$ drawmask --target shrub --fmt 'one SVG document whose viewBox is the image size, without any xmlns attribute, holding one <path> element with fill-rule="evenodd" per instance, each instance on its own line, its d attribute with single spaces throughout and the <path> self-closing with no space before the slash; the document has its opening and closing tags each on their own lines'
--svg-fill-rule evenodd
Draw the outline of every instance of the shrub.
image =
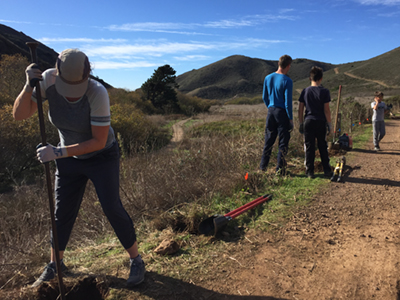
<svg viewBox="0 0 400 300">
<path fill-rule="evenodd" d="M 257 96 L 252 98 L 246 97 L 241 97 L 233 98 L 231 99 L 224 103 L 228 105 L 237 104 L 251 104 L 251 105 L 263 103 L 262 97 L 261 96 Z"/>
<path fill-rule="evenodd" d="M 142 94 L 140 90 L 136 91 L 128 91 L 124 89 L 119 89 L 113 88 L 108 90 L 110 101 L 110 106 L 117 104 L 132 105 L 141 111 L 146 114 L 153 114 L 157 113 L 157 109 L 153 106 L 150 100 L 143 100 Z"/>
<path fill-rule="evenodd" d="M 192 116 L 199 113 L 208 112 L 211 106 L 211 102 L 200 98 L 187 95 L 180 92 L 177 93 L 178 104 L 180 108 L 181 112 L 187 116 Z"/>
<path fill-rule="evenodd" d="M 341 117 L 338 121 L 337 129 L 339 135 L 342 133 L 352 133 L 353 129 L 356 124 L 363 124 L 367 122 L 371 119 L 372 114 L 372 110 L 367 106 L 356 101 L 354 97 L 349 97 L 341 101 L 340 105 L 339 110 Z M 335 108 L 331 113 L 333 127 L 335 124 L 336 110 L 337 100 L 333 100 Z"/>
<path fill-rule="evenodd" d="M 0 61 L 0 106 L 6 104 L 12 104 L 22 89 L 26 81 L 25 76 L 25 69 L 29 64 L 28 59 L 19 54 L 17 54 L 12 56 L 8 55 L 2 55 Z"/>
<path fill-rule="evenodd" d="M 28 119 L 21 121 L 14 121 L 12 114 L 12 105 L 5 105 L 0 111 L 0 120 L 1 124 L 0 137 L 0 192 L 8 189 L 11 184 L 20 184 L 24 182 L 28 182 L 33 180 L 35 174 L 42 169 L 39 162 L 37 161 L 35 148 L 41 141 L 38 118 L 37 113 Z M 45 124 L 47 141 L 52 144 L 57 144 L 59 139 L 57 131 L 51 123 L 45 117 Z M 45 113 L 48 107 L 43 106 Z"/>
<path fill-rule="evenodd" d="M 171 137 L 167 129 L 163 129 L 158 126 L 149 120 L 142 112 L 131 105 L 123 104 L 116 104 L 111 106 L 112 122 L 112 126 L 119 141 L 121 147 L 124 154 L 134 153 L 140 151 L 147 151 L 153 149 L 157 149 L 169 143 Z"/>
<path fill-rule="evenodd" d="M 387 105 L 390 104 L 394 105 L 393 106 L 393 110 L 398 112 L 399 110 L 400 112 L 400 95 L 395 96 L 389 97 L 388 97 L 383 100 Z"/>
</svg>

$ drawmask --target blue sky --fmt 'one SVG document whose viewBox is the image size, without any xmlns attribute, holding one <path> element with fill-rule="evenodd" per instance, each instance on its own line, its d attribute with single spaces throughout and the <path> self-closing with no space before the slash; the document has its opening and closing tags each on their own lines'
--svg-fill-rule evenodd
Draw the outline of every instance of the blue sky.
<svg viewBox="0 0 400 300">
<path fill-rule="evenodd" d="M 227 1 L 223 0 L 181 1 L 167 1 L 73 0 L 61 2 L 51 1 L 2 0 L 0 4 L 0 23 L 22 32 L 59 52 L 67 48 L 78 48 L 87 54 L 94 68 L 93 73 L 115 87 L 134 90 L 140 87 L 160 65 L 170 64 L 179 75 L 193 69 L 197 69 L 232 55 L 241 55 L 269 60 L 278 60 L 281 55 L 288 54 L 294 58 L 306 58 L 336 64 L 369 59 L 400 46 L 400 0 L 312 0 L 306 1 L 298 0 L 276 1 L 265 0 Z"/>
</svg>

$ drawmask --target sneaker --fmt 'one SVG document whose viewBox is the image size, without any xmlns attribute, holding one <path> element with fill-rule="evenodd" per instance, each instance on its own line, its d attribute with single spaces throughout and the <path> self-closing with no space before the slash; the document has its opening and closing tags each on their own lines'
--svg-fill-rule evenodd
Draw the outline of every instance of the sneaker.
<svg viewBox="0 0 400 300">
<path fill-rule="evenodd" d="M 333 172 L 331 171 L 327 171 L 329 172 L 324 172 L 324 177 L 329 178 L 331 178 L 333 176 Z"/>
<path fill-rule="evenodd" d="M 306 173 L 307 177 L 311 179 L 314 179 L 315 177 L 314 173 L 313 172 L 310 172 Z"/>
<path fill-rule="evenodd" d="M 289 176 L 290 174 L 290 172 L 285 169 L 287 168 L 281 168 L 277 170 L 275 174 L 275 176 Z"/>
<path fill-rule="evenodd" d="M 376 146 L 374 149 L 374 151 L 380 151 L 380 147 Z"/>
<path fill-rule="evenodd" d="M 145 265 L 140 255 L 134 259 L 130 259 L 130 272 L 129 277 L 127 280 L 127 285 L 130 286 L 135 286 L 143 282 L 144 281 L 145 269 Z"/>
<path fill-rule="evenodd" d="M 44 269 L 43 273 L 40 276 L 32 285 L 31 287 L 33 288 L 39 286 L 41 283 L 46 282 L 47 282 L 53 279 L 57 273 L 56 270 L 56 263 L 54 262 L 50 262 Z M 67 269 L 67 268 L 62 260 L 61 261 L 61 265 L 60 263 L 61 271 L 64 273 Z"/>
</svg>

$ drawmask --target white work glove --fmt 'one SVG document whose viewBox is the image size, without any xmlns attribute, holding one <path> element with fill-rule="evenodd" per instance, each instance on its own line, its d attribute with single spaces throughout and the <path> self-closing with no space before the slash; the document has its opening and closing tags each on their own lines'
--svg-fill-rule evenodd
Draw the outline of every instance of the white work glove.
<svg viewBox="0 0 400 300">
<path fill-rule="evenodd" d="M 40 143 L 37 147 L 37 156 L 38 160 L 42 163 L 44 163 L 57 159 L 65 157 L 69 156 L 68 155 L 66 148 L 67 147 L 62 147 L 60 146 L 56 147 L 50 144 L 45 145 L 47 146 L 43 146 Z"/>
<path fill-rule="evenodd" d="M 327 124 L 327 135 L 331 135 L 330 134 L 332 131 L 332 123 L 330 122 L 328 123 Z"/>
<path fill-rule="evenodd" d="M 32 63 L 27 67 L 25 71 L 26 75 L 26 86 L 30 87 L 32 91 L 34 87 L 35 87 L 37 82 L 43 80 L 41 71 L 36 63 Z"/>
</svg>

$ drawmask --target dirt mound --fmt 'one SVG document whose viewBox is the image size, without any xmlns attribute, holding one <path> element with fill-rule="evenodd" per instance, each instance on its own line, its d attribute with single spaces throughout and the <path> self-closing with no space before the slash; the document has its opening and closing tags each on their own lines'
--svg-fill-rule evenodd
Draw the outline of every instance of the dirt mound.
<svg viewBox="0 0 400 300">
<path fill-rule="evenodd" d="M 104 283 L 100 282 L 95 277 L 89 276 L 76 281 L 77 280 L 66 282 L 65 285 L 65 298 L 68 300 L 103 300 L 107 292 L 107 288 Z M 56 280 L 50 281 L 52 282 L 42 284 L 37 290 L 36 298 L 34 299 L 41 300 L 57 300 L 60 294 L 59 289 L 58 283 Z"/>
</svg>

